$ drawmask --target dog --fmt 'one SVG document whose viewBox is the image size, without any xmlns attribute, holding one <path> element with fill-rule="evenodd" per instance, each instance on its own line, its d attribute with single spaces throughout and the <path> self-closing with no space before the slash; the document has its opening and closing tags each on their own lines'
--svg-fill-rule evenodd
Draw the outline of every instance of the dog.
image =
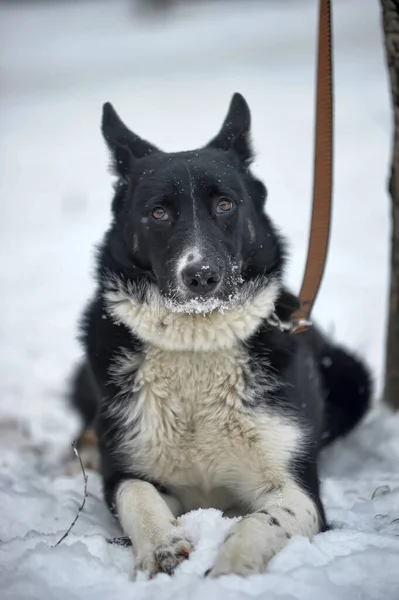
<svg viewBox="0 0 399 600">
<path fill-rule="evenodd" d="M 263 572 L 271 558 L 296 534 L 311 538 L 328 527 L 319 493 L 318 456 L 323 446 L 348 432 L 360 421 L 369 407 L 373 384 L 367 367 L 354 355 L 334 344 L 316 327 L 295 336 L 286 330 L 300 301 L 285 287 L 286 243 L 265 211 L 266 187 L 252 172 L 251 121 L 248 104 L 238 92 L 233 97 L 219 133 L 204 148 L 176 153 L 163 152 L 128 129 L 109 102 L 103 106 L 102 131 L 110 153 L 116 180 L 112 205 L 112 222 L 97 252 L 96 291 L 83 316 L 80 335 L 86 357 L 75 372 L 70 401 L 83 418 L 83 439 L 90 428 L 95 428 L 105 500 L 133 545 L 137 568 L 152 576 L 160 572 L 171 574 L 190 554 L 194 545 L 176 528 L 178 516 L 193 509 L 215 507 L 226 515 L 243 517 L 232 525 L 207 576 L 212 577 L 233 573 L 242 576 Z"/>
</svg>

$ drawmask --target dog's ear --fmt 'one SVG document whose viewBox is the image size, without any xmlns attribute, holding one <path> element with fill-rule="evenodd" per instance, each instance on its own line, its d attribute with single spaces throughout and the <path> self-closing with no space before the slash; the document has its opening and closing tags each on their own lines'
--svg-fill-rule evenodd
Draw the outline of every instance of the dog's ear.
<svg viewBox="0 0 399 600">
<path fill-rule="evenodd" d="M 208 146 L 222 149 L 226 151 L 233 150 L 244 164 L 250 164 L 253 155 L 250 136 L 251 116 L 249 107 L 243 96 L 239 93 L 235 93 L 232 98 L 227 115 L 221 129 L 215 138 L 212 139 Z"/>
<path fill-rule="evenodd" d="M 139 159 L 152 153 L 160 151 L 157 148 L 128 129 L 116 112 L 111 103 L 106 103 L 103 105 L 102 126 L 102 133 L 112 156 L 113 168 L 116 174 L 126 178 L 134 159 Z"/>
</svg>

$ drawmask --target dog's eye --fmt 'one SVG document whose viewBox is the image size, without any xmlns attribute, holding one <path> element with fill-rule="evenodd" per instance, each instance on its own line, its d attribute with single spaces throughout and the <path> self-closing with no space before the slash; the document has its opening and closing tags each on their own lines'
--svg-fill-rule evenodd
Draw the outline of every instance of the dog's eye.
<svg viewBox="0 0 399 600">
<path fill-rule="evenodd" d="M 168 213 L 161 207 L 157 207 L 152 210 L 151 214 L 154 219 L 157 220 L 167 221 L 169 218 Z"/>
<path fill-rule="evenodd" d="M 233 202 L 229 199 L 227 198 L 223 198 L 218 201 L 216 208 L 216 212 L 219 214 L 222 214 L 227 212 L 231 210 L 233 207 Z"/>
</svg>

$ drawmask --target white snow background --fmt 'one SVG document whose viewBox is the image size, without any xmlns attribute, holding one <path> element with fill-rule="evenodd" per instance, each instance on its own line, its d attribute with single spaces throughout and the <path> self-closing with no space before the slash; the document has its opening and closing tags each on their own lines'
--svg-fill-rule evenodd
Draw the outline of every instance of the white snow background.
<svg viewBox="0 0 399 600">
<path fill-rule="evenodd" d="M 248 598 L 326 600 L 399 599 L 399 418 L 377 407 L 362 427 L 327 452 L 323 461 L 323 498 L 334 529 L 309 541 L 297 537 L 271 562 L 267 573 L 246 580 L 231 576 L 213 581 L 202 579 L 230 522 L 216 510 L 196 511 L 180 519 L 197 548 L 172 579 L 163 574 L 150 581 L 132 581 L 133 561 L 130 549 L 108 544 L 106 539 L 121 534 L 103 504 L 99 477 L 89 471 L 87 503 L 73 531 L 58 547 L 53 548 L 75 516 L 84 491 L 81 474 L 69 478 L 60 472 L 59 461 L 77 430 L 77 420 L 65 407 L 66 378 L 80 353 L 76 339 L 77 316 L 92 290 L 92 249 L 108 224 L 112 181 L 106 169 L 108 160 L 99 127 L 102 102 L 110 99 L 131 128 L 165 149 L 189 149 L 206 142 L 218 131 L 233 91 L 243 92 L 252 108 L 254 140 L 258 153 L 256 168 L 269 187 L 268 210 L 291 240 L 291 260 L 288 276 L 293 289 L 299 289 L 307 246 L 312 179 L 316 0 L 292 0 L 198 3 L 179 7 L 167 20 L 142 20 L 135 14 L 131 3 L 118 0 L 2 4 L 0 10 L 0 207 L 0 340 L 0 595 L 3 600 L 30 599 L 225 599 Z M 389 206 L 386 190 L 391 138 L 391 115 L 380 28 L 379 6 L 377 0 L 334 0 L 336 112 L 334 219 L 328 267 L 315 311 L 317 319 L 340 340 L 367 358 L 376 380 L 376 399 L 381 394 L 387 290 Z"/>
</svg>

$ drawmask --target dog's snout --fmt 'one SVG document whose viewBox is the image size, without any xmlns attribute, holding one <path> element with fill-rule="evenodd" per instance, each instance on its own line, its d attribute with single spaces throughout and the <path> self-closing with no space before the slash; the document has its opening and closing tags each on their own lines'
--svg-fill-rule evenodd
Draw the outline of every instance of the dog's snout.
<svg viewBox="0 0 399 600">
<path fill-rule="evenodd" d="M 215 266 L 196 264 L 191 264 L 185 267 L 182 273 L 182 278 L 185 285 L 191 292 L 197 295 L 202 295 L 209 294 L 217 288 L 221 280 L 222 272 L 221 274 L 221 269 Z"/>
</svg>

